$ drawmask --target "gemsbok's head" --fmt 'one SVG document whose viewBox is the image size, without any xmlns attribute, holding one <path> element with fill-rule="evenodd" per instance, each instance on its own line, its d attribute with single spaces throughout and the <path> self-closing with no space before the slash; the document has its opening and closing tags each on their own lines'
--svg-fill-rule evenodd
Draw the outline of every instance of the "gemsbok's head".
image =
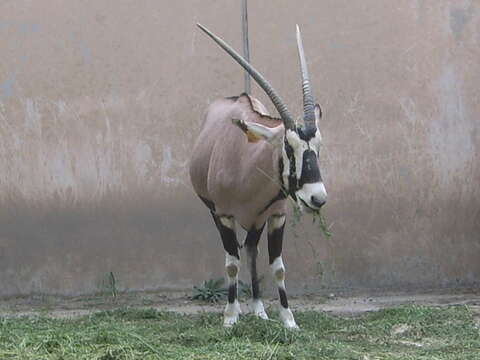
<svg viewBox="0 0 480 360">
<path fill-rule="evenodd" d="M 319 128 L 319 124 L 322 114 L 320 106 L 314 102 L 300 31 L 297 24 L 296 34 L 302 78 L 303 100 L 303 124 L 297 123 L 278 94 L 264 77 L 225 42 L 198 23 L 197 25 L 231 56 L 251 75 L 267 94 L 276 108 L 282 120 L 282 125 L 272 128 L 256 123 L 233 119 L 234 123 L 247 134 L 250 140 L 255 139 L 263 139 L 267 141 L 273 146 L 278 148 L 282 153 L 280 165 L 283 190 L 294 199 L 302 211 L 317 212 L 326 203 L 327 193 L 321 175 L 319 163 L 319 154 L 322 140 Z"/>
</svg>

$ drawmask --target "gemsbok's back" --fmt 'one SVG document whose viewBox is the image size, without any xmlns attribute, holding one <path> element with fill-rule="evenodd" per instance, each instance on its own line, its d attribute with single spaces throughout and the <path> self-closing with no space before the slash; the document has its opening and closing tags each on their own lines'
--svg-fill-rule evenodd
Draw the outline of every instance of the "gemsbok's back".
<svg viewBox="0 0 480 360">
<path fill-rule="evenodd" d="M 268 242 L 269 262 L 278 287 L 280 302 L 280 317 L 287 328 L 298 328 L 288 304 L 285 287 L 285 269 L 281 255 L 286 212 L 286 199 L 289 195 L 298 205 L 302 211 L 316 212 L 326 203 L 327 195 L 320 173 L 318 156 L 322 139 L 317 125 L 322 114 L 319 105 L 315 104 L 310 85 L 300 32 L 297 25 L 297 41 L 302 73 L 304 116 L 304 124 L 297 124 L 280 97 L 264 77 L 221 39 L 202 26 L 198 26 L 249 72 L 270 98 L 280 115 L 280 119 L 272 117 L 258 100 L 246 94 L 216 100 L 209 107 L 204 125 L 194 147 L 190 168 L 190 177 L 196 193 L 210 210 L 226 251 L 226 270 L 228 281 L 228 301 L 224 313 L 224 326 L 231 326 L 236 323 L 241 312 L 237 296 L 238 273 L 240 266 L 239 250 L 243 244 L 237 241 L 235 226 L 236 222 L 248 232 L 245 243 L 252 280 L 253 309 L 256 315 L 264 319 L 268 318 L 260 298 L 259 285 L 256 268 L 257 246 L 265 224 L 268 228 Z"/>
</svg>

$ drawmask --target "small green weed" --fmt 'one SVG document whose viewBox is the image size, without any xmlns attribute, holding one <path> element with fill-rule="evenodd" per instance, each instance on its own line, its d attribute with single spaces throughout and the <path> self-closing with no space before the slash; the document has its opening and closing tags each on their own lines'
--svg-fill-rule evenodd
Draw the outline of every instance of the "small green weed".
<svg viewBox="0 0 480 360">
<path fill-rule="evenodd" d="M 228 294 L 228 289 L 224 285 L 225 282 L 223 278 L 217 279 L 212 279 L 205 281 L 202 286 L 193 286 L 193 294 L 191 298 L 195 300 L 199 300 L 212 303 L 216 303 L 226 298 Z M 251 284 L 238 280 L 238 293 L 240 298 L 249 299 L 252 295 Z M 263 276 L 258 279 L 260 284 L 263 280 Z"/>
<path fill-rule="evenodd" d="M 99 285 L 99 290 L 98 295 L 105 296 L 110 296 L 115 299 L 117 297 L 118 293 L 117 284 L 117 280 L 113 272 L 110 271 L 102 277 L 102 278 Z"/>
<path fill-rule="evenodd" d="M 200 300 L 213 303 L 217 303 L 221 300 L 225 299 L 228 294 L 228 289 L 224 285 L 225 281 L 223 277 L 218 279 L 212 279 L 204 281 L 203 286 L 193 286 L 193 292 L 192 299 L 196 300 Z"/>
<path fill-rule="evenodd" d="M 251 284 L 249 283 L 244 282 L 241 280 L 239 280 L 238 283 L 238 293 L 240 298 L 247 298 L 247 299 L 252 297 L 252 291 Z M 261 281 L 262 279 L 258 280 Z"/>
</svg>

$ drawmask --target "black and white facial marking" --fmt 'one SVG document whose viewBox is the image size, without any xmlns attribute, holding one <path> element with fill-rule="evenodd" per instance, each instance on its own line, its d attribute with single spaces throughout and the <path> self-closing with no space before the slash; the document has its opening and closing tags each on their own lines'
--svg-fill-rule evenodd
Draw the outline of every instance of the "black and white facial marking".
<svg viewBox="0 0 480 360">
<path fill-rule="evenodd" d="M 273 202 L 284 197 L 288 193 L 297 203 L 302 211 L 305 210 L 309 212 L 317 211 L 325 204 L 327 197 L 326 189 L 323 183 L 319 167 L 319 154 L 321 143 L 321 135 L 317 125 L 321 115 L 320 106 L 315 106 L 315 123 L 297 127 L 295 130 L 285 129 L 282 125 L 275 128 L 270 128 L 260 124 L 232 118 L 232 122 L 242 130 L 247 136 L 249 140 L 255 142 L 261 139 L 269 142 L 275 147 L 281 148 L 282 154 L 281 160 L 279 165 L 282 187 L 282 191 L 267 205 L 265 209 L 269 207 Z"/>
<path fill-rule="evenodd" d="M 317 126 L 304 126 L 302 127 L 297 127 L 296 131 L 286 130 L 283 149 L 283 170 L 282 179 L 285 187 L 288 188 L 289 193 L 302 210 L 310 211 L 318 211 L 325 203 L 327 199 L 327 195 L 325 187 L 323 183 L 319 167 L 319 154 L 321 143 L 321 135 Z M 321 114 L 320 109 L 317 104 L 316 115 L 317 121 Z"/>
</svg>

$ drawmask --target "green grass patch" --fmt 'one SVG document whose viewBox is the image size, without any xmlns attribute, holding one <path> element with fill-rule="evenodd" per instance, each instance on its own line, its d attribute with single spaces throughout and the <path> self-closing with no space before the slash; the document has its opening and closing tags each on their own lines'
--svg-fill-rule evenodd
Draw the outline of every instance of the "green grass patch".
<svg viewBox="0 0 480 360">
<path fill-rule="evenodd" d="M 231 329 L 222 329 L 222 314 L 206 313 L 188 316 L 150 310 L 124 309 L 97 313 L 89 316 L 72 319 L 53 319 L 42 316 L 18 318 L 0 318 L 0 359 L 53 359 L 57 360 L 76 359 L 120 360 L 129 359 L 279 359 L 372 359 L 454 359 L 471 360 L 480 358 L 480 335 L 473 316 L 466 306 L 442 308 L 419 306 L 406 306 L 369 314 L 351 319 L 332 316 L 317 312 L 300 312 L 295 315 L 301 331 L 285 330 L 274 312 L 270 321 L 263 321 L 249 315 L 242 316 L 239 323 Z"/>
</svg>

